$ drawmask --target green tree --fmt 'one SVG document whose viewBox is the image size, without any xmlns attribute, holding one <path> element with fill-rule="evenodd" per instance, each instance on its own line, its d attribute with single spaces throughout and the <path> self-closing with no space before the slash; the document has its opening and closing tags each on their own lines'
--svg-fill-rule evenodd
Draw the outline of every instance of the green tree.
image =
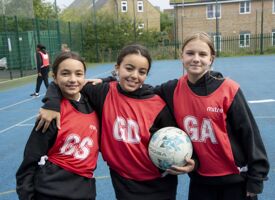
<svg viewBox="0 0 275 200">
<path fill-rule="evenodd" d="M 161 33 L 162 41 L 165 42 L 168 40 L 169 41 L 173 40 L 173 18 L 166 13 L 161 13 L 161 19 L 160 17 L 161 25 Z"/>
<path fill-rule="evenodd" d="M 98 12 L 95 20 L 91 17 L 87 17 L 85 21 L 84 27 L 84 47 L 85 51 L 84 53 L 87 60 L 94 61 L 96 60 L 96 55 L 99 55 L 99 61 L 104 62 L 115 61 L 117 56 L 118 51 L 127 44 L 137 42 L 146 46 L 152 46 L 158 44 L 159 38 L 160 33 L 152 30 L 137 29 L 139 28 L 134 26 L 133 20 L 126 16 L 119 16 L 118 19 L 113 17 L 113 15 L 109 15 L 105 13 Z M 96 21 L 96 25 L 94 24 Z"/>
<path fill-rule="evenodd" d="M 35 18 L 44 19 L 56 19 L 57 17 L 57 15 L 60 10 L 61 9 L 57 8 L 57 14 L 56 12 L 55 5 L 51 3 L 46 2 L 43 0 L 33 0 L 33 2 L 34 14 Z"/>
<path fill-rule="evenodd" d="M 16 16 L 18 17 L 33 18 L 34 15 L 33 12 L 32 0 L 19 0 L 21 1 L 15 0 L 2 0 L 1 5 L 1 13 L 6 16 L 10 16 L 12 17 Z"/>
</svg>

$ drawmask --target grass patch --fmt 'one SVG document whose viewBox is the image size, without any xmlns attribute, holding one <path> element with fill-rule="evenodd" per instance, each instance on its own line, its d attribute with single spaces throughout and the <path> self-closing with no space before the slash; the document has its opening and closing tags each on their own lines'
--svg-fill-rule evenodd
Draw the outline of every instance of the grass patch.
<svg viewBox="0 0 275 200">
<path fill-rule="evenodd" d="M 38 75 L 32 75 L 24 77 L 11 80 L 7 80 L 3 81 L 0 82 L 0 92 L 3 91 L 21 86 L 35 81 L 37 76 Z"/>
</svg>

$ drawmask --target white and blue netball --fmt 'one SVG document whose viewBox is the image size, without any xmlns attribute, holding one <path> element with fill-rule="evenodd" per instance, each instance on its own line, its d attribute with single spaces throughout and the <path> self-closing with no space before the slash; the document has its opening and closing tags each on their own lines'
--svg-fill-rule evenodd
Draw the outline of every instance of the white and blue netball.
<svg viewBox="0 0 275 200">
<path fill-rule="evenodd" d="M 172 127 L 166 127 L 161 129 L 154 133 L 150 140 L 148 148 L 150 158 L 154 164 L 159 168 L 165 170 L 173 165 L 180 166 L 184 166 L 186 163 L 185 158 L 191 158 L 193 151 L 192 143 L 189 137 L 185 132 L 178 128 Z"/>
</svg>

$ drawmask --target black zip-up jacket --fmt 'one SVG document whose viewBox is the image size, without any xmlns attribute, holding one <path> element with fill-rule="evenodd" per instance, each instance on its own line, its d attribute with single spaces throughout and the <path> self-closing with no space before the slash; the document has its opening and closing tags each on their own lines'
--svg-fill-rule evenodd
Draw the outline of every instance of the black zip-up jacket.
<svg viewBox="0 0 275 200">
<path fill-rule="evenodd" d="M 176 194 L 177 184 L 177 176 L 173 175 L 168 175 L 163 178 L 158 179 L 150 181 L 139 181 L 129 180 L 122 177 L 115 172 L 110 168 L 112 180 L 114 187 L 118 190 L 125 190 L 125 185 L 127 185 L 127 190 L 131 191 L 134 193 L 147 193 L 153 195 L 148 199 L 159 199 L 170 198 L 171 193 Z M 104 82 L 104 83 L 96 85 L 89 83 L 85 85 L 81 92 L 85 94 L 88 98 L 90 103 L 95 110 L 98 114 L 101 124 L 103 106 L 110 87 L 108 82 Z M 43 100 L 44 104 L 43 108 L 57 111 L 60 112 L 60 106 L 61 94 L 58 89 L 57 85 L 52 82 L 49 86 L 46 95 Z M 175 120 L 173 116 L 170 112 L 167 106 L 165 106 L 155 119 L 154 123 L 150 129 L 150 133 L 152 134 L 161 128 L 169 126 L 177 126 Z M 117 86 L 118 92 L 128 97 L 138 99 L 143 99 L 150 98 L 155 95 L 152 86 L 144 84 L 141 88 L 133 92 L 127 92 L 123 91 L 119 84 Z M 126 196 L 126 199 L 130 199 L 134 200 L 133 196 Z M 123 195 L 127 195 L 130 193 L 126 193 Z"/>
<path fill-rule="evenodd" d="M 25 147 L 23 160 L 16 174 L 16 190 L 20 200 L 32 200 L 37 199 L 37 193 L 48 196 L 49 200 L 51 197 L 68 199 L 83 200 L 94 199 L 96 194 L 95 185 L 95 179 L 84 177 L 78 175 L 67 171 L 52 163 L 47 161 L 46 164 L 41 167 L 37 164 L 40 160 L 41 156 L 47 155 L 50 148 L 54 145 L 57 135 L 58 130 L 55 121 L 52 121 L 46 133 L 42 133 L 42 129 L 35 131 L 36 124 L 33 129 Z M 82 96 L 79 102 L 70 100 L 70 103 L 80 112 L 87 114 L 93 112 L 92 108 L 89 104 L 87 99 L 82 94 Z"/>
<path fill-rule="evenodd" d="M 269 169 L 269 164 L 265 148 L 257 125 L 250 109 L 240 88 L 236 94 L 227 114 L 226 126 L 236 165 L 239 166 L 248 166 L 248 171 L 240 174 L 242 175 L 233 175 L 214 177 L 207 177 L 199 175 L 196 171 L 189 174 L 191 179 L 200 183 L 215 185 L 235 183 L 247 180 L 247 191 L 258 194 L 262 192 L 263 188 L 263 181 L 267 180 L 267 176 Z M 218 72 L 212 72 L 207 73 L 194 84 L 188 81 L 188 86 L 196 95 L 203 96 L 211 95 L 224 81 L 222 74 Z M 171 112 L 174 114 L 174 109 L 173 100 L 174 92 L 179 80 L 175 79 L 167 82 L 155 88 L 155 93 L 162 97 L 166 102 Z"/>
</svg>

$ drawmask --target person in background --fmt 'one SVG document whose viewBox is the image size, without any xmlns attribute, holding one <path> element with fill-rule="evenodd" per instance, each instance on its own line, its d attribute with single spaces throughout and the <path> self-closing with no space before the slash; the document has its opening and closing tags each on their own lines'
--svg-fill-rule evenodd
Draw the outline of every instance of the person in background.
<svg viewBox="0 0 275 200">
<path fill-rule="evenodd" d="M 61 45 L 61 52 L 70 52 L 71 51 L 67 44 L 65 44 L 65 43 Z"/>
<path fill-rule="evenodd" d="M 48 88 L 49 83 L 48 81 L 48 77 L 50 62 L 49 55 L 46 50 L 46 48 L 44 45 L 40 44 L 38 44 L 36 50 L 37 71 L 37 76 L 36 87 L 35 92 L 30 95 L 31 96 L 38 97 L 39 95 L 40 88 L 43 80 L 44 83 L 46 88 Z"/>
<path fill-rule="evenodd" d="M 61 120 L 62 128 L 58 129 L 54 120 L 52 121 L 49 128 L 46 133 L 33 129 L 25 147 L 24 158 L 16 174 L 16 190 L 20 200 L 95 200 L 96 194 L 95 180 L 93 176 L 97 161 L 99 149 L 98 141 L 99 131 L 99 123 L 98 118 L 93 108 L 89 105 L 88 100 L 85 95 L 81 94 L 80 91 L 84 85 L 85 79 L 86 66 L 83 60 L 78 54 L 71 52 L 62 52 L 56 59 L 53 65 L 53 75 L 54 81 L 58 86 L 62 94 L 61 109 Z"/>
<path fill-rule="evenodd" d="M 189 200 L 233 200 L 257 199 L 257 195 L 263 191 L 263 181 L 267 180 L 267 175 L 269 171 L 269 164 L 266 151 L 256 122 L 241 90 L 239 84 L 228 78 L 224 78 L 220 72 L 211 71 L 211 66 L 214 61 L 215 55 L 215 51 L 213 42 L 208 34 L 200 31 L 185 38 L 182 48 L 181 60 L 187 74 L 178 79 L 169 81 L 155 88 L 155 92 L 163 98 L 173 113 L 179 127 L 189 135 L 192 141 L 194 150 L 199 160 L 199 168 L 190 173 L 189 196 Z"/>
</svg>

